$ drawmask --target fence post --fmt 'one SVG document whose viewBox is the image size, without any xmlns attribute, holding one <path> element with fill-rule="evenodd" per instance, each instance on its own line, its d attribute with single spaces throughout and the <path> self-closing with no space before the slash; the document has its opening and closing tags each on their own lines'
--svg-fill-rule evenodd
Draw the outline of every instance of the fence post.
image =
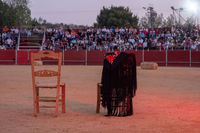
<svg viewBox="0 0 200 133">
<path fill-rule="evenodd" d="M 86 48 L 85 53 L 85 65 L 87 65 L 87 59 L 88 53 Z"/>
<path fill-rule="evenodd" d="M 17 64 L 18 60 L 18 52 L 20 44 L 20 30 L 18 34 L 17 46 L 15 48 L 15 63 L 17 66 L 18 62 Z"/>
<path fill-rule="evenodd" d="M 166 49 L 166 66 L 168 66 L 168 49 Z"/>
<path fill-rule="evenodd" d="M 18 50 L 16 48 L 15 53 L 15 63 L 17 66 L 18 62 L 17 64 L 18 60 Z"/>
<path fill-rule="evenodd" d="M 19 30 L 18 37 L 17 46 L 16 50 L 19 50 L 20 44 L 20 32 Z"/>
<path fill-rule="evenodd" d="M 142 54 L 142 62 L 144 62 L 144 49 L 143 47 Z"/>
<path fill-rule="evenodd" d="M 62 64 L 64 65 L 64 47 L 63 49 L 63 53 L 62 51 L 63 56 L 62 57 L 62 61 L 63 63 Z"/>
<path fill-rule="evenodd" d="M 29 48 L 27 51 L 27 63 L 28 65 L 30 61 L 29 54 Z"/>
<path fill-rule="evenodd" d="M 189 66 L 191 67 L 192 58 L 191 55 L 191 49 L 190 47 L 189 54 L 189 59 L 190 63 Z"/>
<path fill-rule="evenodd" d="M 42 42 L 42 46 L 43 46 L 46 40 L 46 31 L 44 31 Z"/>
</svg>

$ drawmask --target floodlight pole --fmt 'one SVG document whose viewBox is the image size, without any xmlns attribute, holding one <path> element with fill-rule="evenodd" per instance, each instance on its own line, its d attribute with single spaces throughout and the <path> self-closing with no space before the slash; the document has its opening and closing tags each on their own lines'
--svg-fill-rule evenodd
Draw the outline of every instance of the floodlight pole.
<svg viewBox="0 0 200 133">
<path fill-rule="evenodd" d="M 148 12 L 146 13 L 149 13 L 149 18 L 150 22 L 147 24 L 150 24 L 151 28 L 153 28 L 153 18 L 154 8 L 151 6 L 147 7 L 143 7 L 144 10 Z"/>
</svg>

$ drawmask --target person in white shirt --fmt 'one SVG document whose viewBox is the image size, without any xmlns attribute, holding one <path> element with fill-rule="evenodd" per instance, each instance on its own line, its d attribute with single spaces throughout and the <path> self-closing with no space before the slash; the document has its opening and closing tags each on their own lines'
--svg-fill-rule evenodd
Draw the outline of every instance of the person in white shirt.
<svg viewBox="0 0 200 133">
<path fill-rule="evenodd" d="M 9 36 L 8 40 L 7 38 L 5 44 L 6 46 L 11 48 L 13 46 L 13 42 L 11 38 Z"/>
</svg>

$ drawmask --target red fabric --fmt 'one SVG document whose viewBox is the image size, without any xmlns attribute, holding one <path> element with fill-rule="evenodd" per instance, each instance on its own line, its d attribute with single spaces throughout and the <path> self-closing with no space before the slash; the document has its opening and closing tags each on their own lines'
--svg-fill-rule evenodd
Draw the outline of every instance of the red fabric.
<svg viewBox="0 0 200 133">
<path fill-rule="evenodd" d="M 106 57 L 109 62 L 112 63 L 114 61 L 114 57 L 111 55 L 109 55 Z"/>
<path fill-rule="evenodd" d="M 117 51 L 116 50 L 115 55 L 119 55 L 120 53 L 121 52 Z"/>
<path fill-rule="evenodd" d="M 115 51 L 114 54 L 106 56 L 106 58 L 108 61 L 108 62 L 112 64 L 115 59 L 120 53 L 119 51 Z"/>
</svg>

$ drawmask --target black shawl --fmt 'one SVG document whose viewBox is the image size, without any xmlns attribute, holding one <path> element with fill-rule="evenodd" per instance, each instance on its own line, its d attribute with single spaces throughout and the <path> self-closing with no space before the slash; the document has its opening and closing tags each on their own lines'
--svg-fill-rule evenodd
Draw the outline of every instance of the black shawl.
<svg viewBox="0 0 200 133">
<path fill-rule="evenodd" d="M 124 116 L 131 115 L 133 114 L 132 99 L 135 95 L 137 87 L 136 66 L 136 62 L 135 55 L 133 54 L 128 54 L 123 52 L 121 53 L 116 54 L 116 52 L 114 53 L 107 53 L 105 57 L 104 62 L 102 74 L 102 81 L 101 79 L 102 86 L 101 90 L 102 104 L 103 107 L 107 107 L 108 113 L 107 115 Z"/>
</svg>

